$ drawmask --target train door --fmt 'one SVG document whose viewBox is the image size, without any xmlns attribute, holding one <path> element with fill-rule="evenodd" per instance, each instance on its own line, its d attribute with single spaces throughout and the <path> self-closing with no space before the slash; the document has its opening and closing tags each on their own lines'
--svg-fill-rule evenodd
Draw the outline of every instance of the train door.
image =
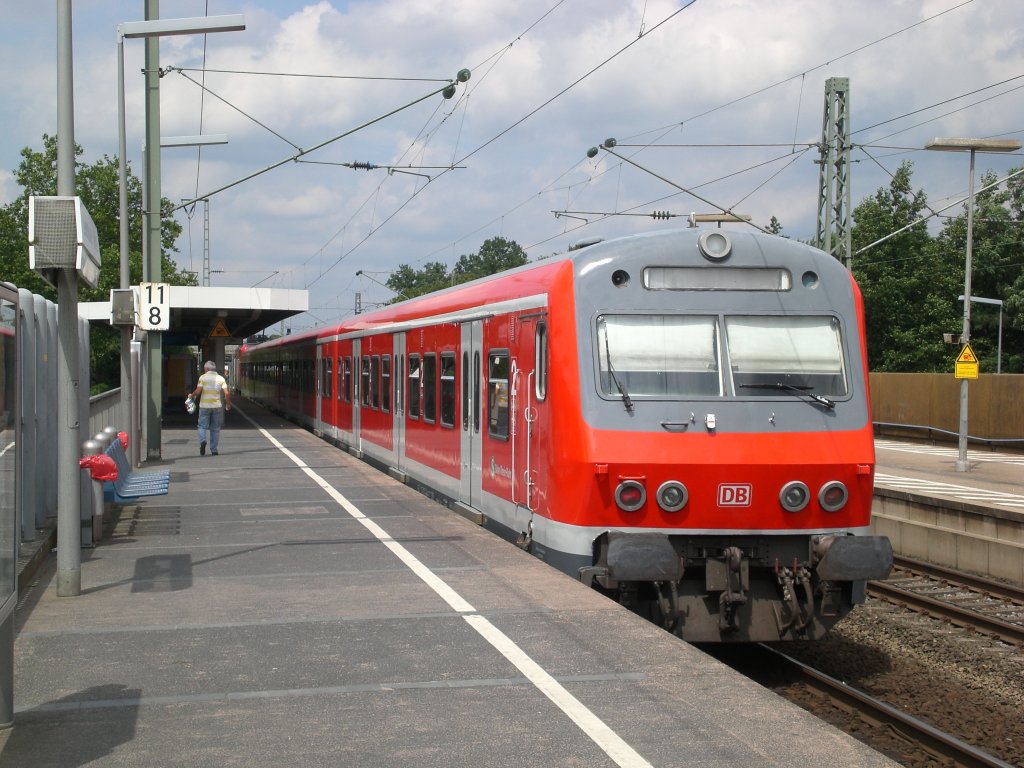
<svg viewBox="0 0 1024 768">
<path fill-rule="evenodd" d="M 536 498 L 538 451 L 540 434 L 537 428 L 538 408 L 546 397 L 547 377 L 547 328 L 544 314 L 530 314 L 517 317 L 516 357 L 514 361 L 511 386 L 512 410 L 513 459 L 515 466 L 513 481 L 513 499 L 520 510 L 524 509 L 531 513 L 536 509 Z"/>
<path fill-rule="evenodd" d="M 510 400 L 510 422 L 513 458 L 512 498 L 517 510 L 517 521 L 522 531 L 528 530 L 527 519 L 536 507 L 535 491 L 537 480 L 538 445 L 539 433 L 536 428 L 538 416 L 538 395 L 546 386 L 546 325 L 543 314 L 529 314 L 516 317 L 514 340 L 515 355 L 511 365 Z"/>
<path fill-rule="evenodd" d="M 361 423 L 361 407 L 364 385 L 362 371 L 361 348 L 361 339 L 353 339 L 352 350 L 352 430 L 354 446 L 357 450 L 362 450 Z"/>
<path fill-rule="evenodd" d="M 325 435 L 333 436 L 333 368 L 332 359 L 329 353 L 327 344 L 318 344 L 316 348 L 315 379 L 315 414 L 314 429 Z"/>
<path fill-rule="evenodd" d="M 405 333 L 394 333 L 393 338 L 393 368 L 391 377 L 393 416 L 393 448 L 395 455 L 395 468 L 402 468 L 404 461 L 405 445 L 404 390 L 405 374 L 404 370 L 406 345 L 405 344 Z"/>
<path fill-rule="evenodd" d="M 460 501 L 468 506 L 477 508 L 481 507 L 482 479 L 482 436 L 481 432 L 483 375 L 482 320 L 463 323 L 461 334 L 460 382 L 461 406 L 461 466 Z"/>
</svg>

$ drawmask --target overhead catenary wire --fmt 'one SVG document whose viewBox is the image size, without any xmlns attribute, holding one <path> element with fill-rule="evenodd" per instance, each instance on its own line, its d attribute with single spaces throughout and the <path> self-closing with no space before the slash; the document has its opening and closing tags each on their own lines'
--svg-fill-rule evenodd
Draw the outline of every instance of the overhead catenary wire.
<svg viewBox="0 0 1024 768">
<path fill-rule="evenodd" d="M 511 124 L 454 162 L 453 167 L 460 165 L 526 121 L 623 53 L 644 38 L 695 4 L 697 0 L 690 0 L 649 29 L 643 32 L 641 36 L 629 42 L 555 94 Z M 304 287 L 308 288 L 328 273 L 364 242 L 365 238 L 348 252 L 340 257 L 319 276 Z M 417 190 L 377 227 L 374 232 L 390 221 L 423 190 Z M 448 172 L 443 170 L 434 180 Z"/>
<path fill-rule="evenodd" d="M 851 54 L 864 49 L 875 43 L 885 40 L 889 39 L 901 32 L 905 31 L 919 25 L 920 24 L 930 20 L 938 16 L 952 11 L 962 7 L 970 4 L 969 2 L 965 2 L 957 5 L 942 12 L 942 14 L 937 14 L 934 16 L 928 18 L 930 19 L 924 19 L 914 24 L 897 31 L 888 35 L 877 40 L 855 49 L 851 51 L 843 56 L 851 55 Z M 391 220 L 390 216 L 376 223 L 372 230 L 371 234 L 380 230 L 381 227 Z M 315 278 L 309 285 L 313 284 L 334 267 L 334 264 L 333 264 L 323 271 L 322 275 Z M 548 188 L 546 187 L 539 192 L 535 195 L 533 195 L 529 198 L 530 200 L 535 199 L 538 195 L 547 193 L 544 191 Z M 407 204 L 412 201 L 415 197 L 422 190 L 418 190 L 414 195 L 410 196 L 406 202 L 403 206 Z M 496 216 L 492 219 L 492 222 L 501 220 L 507 213 Z M 346 252 L 343 252 L 341 258 L 344 258 L 355 250 L 354 248 Z M 488 144 L 482 144 L 473 151 L 474 153 L 479 151 Z M 584 182 L 576 188 L 581 190 L 585 188 L 587 182 Z M 492 138 L 490 143 L 498 139 L 503 134 L 498 134 Z M 309 160 L 296 160 L 296 162 L 316 162 Z M 521 203 L 513 208 L 513 211 L 518 209 L 518 208 L 525 203 Z M 807 70 L 799 76 L 803 77 L 809 71 L 814 71 L 812 70 Z M 693 188 L 697 188 L 702 185 L 687 185 Z M 512 130 L 516 124 L 514 124 L 505 130 Z M 672 124 L 671 129 L 676 127 L 680 124 Z M 480 231 L 483 227 L 474 230 L 474 233 Z M 560 3 L 551 9 L 552 10 L 562 4 Z M 641 30 L 641 36 L 647 33 Z M 466 238 L 461 238 L 454 241 L 455 242 L 459 242 L 460 240 Z M 468 154 L 462 157 L 464 158 L 471 156 Z M 529 115 L 528 115 L 522 119 L 528 119 Z M 727 147 L 732 145 L 721 145 Z M 789 144 L 785 144 L 784 146 L 789 146 Z M 734 145 L 737 146 L 744 146 L 742 145 Z M 670 146 L 668 145 L 661 145 L 664 146 Z M 625 146 L 624 144 L 619 146 Z M 399 211 L 395 211 L 396 214 Z M 545 240 L 540 242 L 546 242 Z M 715 146 L 713 145 L 707 145 L 710 146 Z M 721 106 L 726 106 L 725 104 Z M 705 112 L 701 114 L 706 114 Z M 689 119 L 694 119 L 693 117 Z M 895 120 L 896 118 L 892 118 Z M 572 167 L 576 167 L 575 165 Z"/>
<path fill-rule="evenodd" d="M 301 150 L 294 155 L 285 158 L 207 193 L 172 208 L 171 212 L 185 207 L 202 199 L 207 199 L 228 189 L 272 170 L 322 148 L 411 107 L 427 99 L 442 93 L 447 87 L 436 89 L 404 105 L 346 131 L 309 148 Z"/>
</svg>

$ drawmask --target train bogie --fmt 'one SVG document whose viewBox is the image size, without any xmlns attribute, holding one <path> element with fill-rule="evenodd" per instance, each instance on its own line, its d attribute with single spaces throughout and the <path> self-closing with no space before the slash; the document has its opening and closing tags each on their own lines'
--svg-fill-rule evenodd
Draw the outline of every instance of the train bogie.
<svg viewBox="0 0 1024 768">
<path fill-rule="evenodd" d="M 311 334 L 242 351 L 243 391 L 271 402 L 318 431 L 439 496 L 549 563 L 659 621 L 688 640 L 721 642 L 819 637 L 862 599 L 864 580 L 886 574 L 892 558 L 888 542 L 868 535 L 874 464 L 859 294 L 850 276 L 835 260 L 815 249 L 772 236 L 692 230 L 624 238 L 396 305 Z"/>
</svg>

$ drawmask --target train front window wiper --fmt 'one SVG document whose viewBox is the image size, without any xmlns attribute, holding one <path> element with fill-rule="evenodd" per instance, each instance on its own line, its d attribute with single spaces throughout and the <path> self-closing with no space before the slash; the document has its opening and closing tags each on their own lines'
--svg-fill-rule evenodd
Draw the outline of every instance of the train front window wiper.
<svg viewBox="0 0 1024 768">
<path fill-rule="evenodd" d="M 607 369 L 612 382 L 622 397 L 622 401 L 627 412 L 632 413 L 633 409 L 633 403 L 628 393 L 616 374 L 611 359 L 611 354 L 608 342 L 608 338 L 606 333 L 605 338 L 606 355 Z"/>
<path fill-rule="evenodd" d="M 782 391 L 809 398 L 814 401 L 825 406 L 829 409 L 834 409 L 836 403 L 828 398 L 810 391 L 812 387 L 806 386 L 797 386 L 779 382 L 773 383 L 761 383 L 739 384 L 739 388 L 769 389 Z"/>
</svg>

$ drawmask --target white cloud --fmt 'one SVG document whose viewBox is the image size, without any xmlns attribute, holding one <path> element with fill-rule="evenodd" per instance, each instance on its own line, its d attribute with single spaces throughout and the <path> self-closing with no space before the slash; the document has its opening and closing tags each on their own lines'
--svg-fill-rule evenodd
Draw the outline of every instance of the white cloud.
<svg viewBox="0 0 1024 768">
<path fill-rule="evenodd" d="M 824 83 L 829 77 L 850 77 L 851 130 L 860 149 L 851 176 L 855 204 L 878 189 L 903 159 L 915 162 L 915 182 L 934 199 L 954 195 L 967 185 L 963 158 L 914 151 L 933 135 L 1006 135 L 1021 138 L 1024 108 L 1015 80 L 1000 88 L 987 87 L 1024 74 L 1024 7 L 1014 0 L 906 0 L 824 4 L 811 0 L 728 0 L 695 3 L 658 27 L 682 5 L 671 0 L 525 0 L 518 2 L 400 0 L 296 2 L 288 0 L 217 1 L 209 13 L 245 13 L 247 30 L 206 37 L 206 69 L 347 77 L 287 77 L 207 71 L 201 92 L 204 41 L 200 36 L 163 39 L 161 65 L 179 67 L 161 80 L 162 134 L 190 135 L 202 132 L 229 134 L 230 144 L 202 150 L 164 150 L 161 192 L 173 200 L 208 193 L 251 175 L 252 179 L 211 196 L 211 258 L 244 279 L 264 269 L 281 273 L 266 284 L 312 288 L 311 305 L 350 308 L 355 289 L 371 302 L 387 293 L 354 273 L 439 260 L 451 262 L 495 234 L 515 239 L 539 257 L 584 236 L 619 234 L 678 224 L 639 217 L 603 217 L 609 211 L 704 211 L 708 205 L 672 185 L 751 215 L 761 224 L 775 214 L 793 238 L 814 235 L 818 184 L 817 152 L 803 150 L 821 136 Z M 9 108 L 0 150 L 0 190 L 6 200 L 18 192 L 10 175 L 23 145 L 39 149 L 42 134 L 57 130 L 52 10 L 26 12 L 19 11 L 0 33 L 0 96 Z M 83 0 L 75 3 L 76 137 L 90 160 L 117 153 L 115 24 L 141 17 L 138 0 Z M 137 170 L 143 130 L 142 41 L 128 41 L 126 51 L 129 157 Z M 436 95 L 407 108 L 466 66 L 473 76 L 449 102 Z M 588 161 L 586 151 L 609 136 L 621 141 L 619 152 L 652 172 L 646 172 L 603 152 Z M 202 229 L 192 217 L 191 234 L 180 241 L 180 260 L 196 261 L 202 250 Z M 203 15 L 206 0 L 180 0 L 162 9 L 166 16 Z M 433 178 L 340 166 L 355 161 L 397 165 Z M 1004 171 L 1021 160 L 991 156 L 980 164 Z M 305 151 L 349 131 L 354 132 L 313 152 Z M 466 167 L 446 172 L 431 167 L 455 163 Z M 643 149 L 649 141 L 678 146 Z M 976 90 L 976 96 L 935 105 Z"/>
</svg>

